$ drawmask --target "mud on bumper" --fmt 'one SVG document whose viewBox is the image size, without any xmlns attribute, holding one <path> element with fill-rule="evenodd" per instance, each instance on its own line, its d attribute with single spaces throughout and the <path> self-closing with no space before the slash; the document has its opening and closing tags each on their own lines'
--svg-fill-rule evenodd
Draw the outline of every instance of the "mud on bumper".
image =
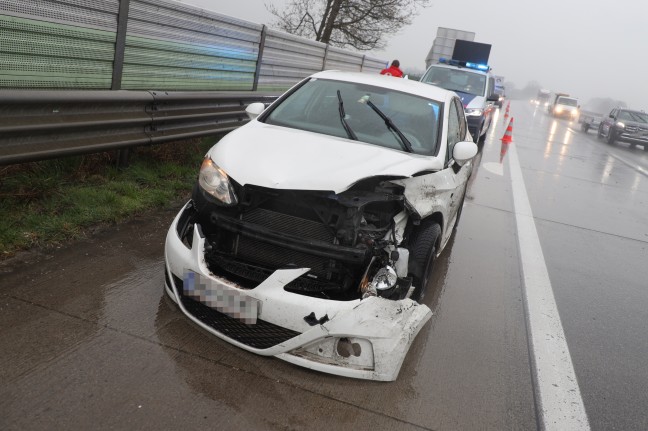
<svg viewBox="0 0 648 431">
<path fill-rule="evenodd" d="M 344 301 L 316 298 L 286 291 L 285 286 L 308 271 L 308 267 L 276 270 L 256 287 L 245 289 L 210 272 L 206 265 L 204 254 L 206 241 L 198 224 L 194 226 L 192 241 L 184 243 L 178 234 L 178 223 L 189 209 L 189 203 L 177 215 L 168 232 L 165 247 L 165 291 L 190 320 L 213 335 L 250 352 L 266 356 L 272 356 L 310 369 L 348 377 L 386 381 L 395 380 L 408 350 L 418 332 L 431 316 L 431 309 L 409 299 L 391 300 L 375 297 L 359 300 Z M 186 275 L 190 273 L 198 274 L 201 278 L 238 291 L 260 304 L 256 324 L 247 324 L 215 309 L 186 293 Z"/>
</svg>

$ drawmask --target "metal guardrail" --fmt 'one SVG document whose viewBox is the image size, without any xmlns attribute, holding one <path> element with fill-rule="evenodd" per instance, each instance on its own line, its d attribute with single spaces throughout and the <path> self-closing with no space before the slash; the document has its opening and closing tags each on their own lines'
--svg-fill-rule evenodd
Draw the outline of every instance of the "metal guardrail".
<svg viewBox="0 0 648 431">
<path fill-rule="evenodd" d="M 11 164 L 153 144 L 182 139 L 226 133 L 248 122 L 245 107 L 254 102 L 270 103 L 278 97 L 278 93 L 248 92 L 173 92 L 139 91 L 51 91 L 2 90 L 0 94 L 0 165 Z"/>
</svg>

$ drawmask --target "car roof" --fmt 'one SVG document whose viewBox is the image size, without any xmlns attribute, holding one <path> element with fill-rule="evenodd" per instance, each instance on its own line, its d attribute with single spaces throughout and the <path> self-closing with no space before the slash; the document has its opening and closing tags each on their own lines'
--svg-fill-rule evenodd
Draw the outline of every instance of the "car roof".
<svg viewBox="0 0 648 431">
<path fill-rule="evenodd" d="M 490 74 L 491 73 L 485 71 L 464 67 L 454 65 L 450 65 L 442 63 L 438 63 L 430 66 L 426 71 L 432 68 L 442 68 L 454 70 L 459 70 L 480 75 L 489 76 Z"/>
<path fill-rule="evenodd" d="M 318 78 L 352 82 L 381 87 L 420 96 L 439 101 L 446 102 L 457 95 L 453 92 L 413 80 L 398 78 L 391 76 L 373 73 L 350 72 L 329 70 L 321 72 L 311 75 L 311 78 Z"/>
</svg>

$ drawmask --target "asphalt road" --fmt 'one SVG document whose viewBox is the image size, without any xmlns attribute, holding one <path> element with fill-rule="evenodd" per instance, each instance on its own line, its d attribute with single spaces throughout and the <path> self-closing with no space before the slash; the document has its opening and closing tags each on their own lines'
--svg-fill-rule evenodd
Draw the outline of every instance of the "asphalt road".
<svg viewBox="0 0 648 431">
<path fill-rule="evenodd" d="M 533 313 L 525 256 L 520 250 L 520 211 L 514 202 L 511 169 L 519 165 L 542 253 L 533 262 L 546 268 L 573 372 L 586 415 L 584 430 L 648 430 L 648 334 L 648 152 L 622 144 L 612 147 L 564 120 L 555 120 L 524 101 L 512 102 L 513 142 L 500 164 L 501 138 L 506 127 L 500 110 L 476 164 L 459 228 L 437 263 L 425 301 L 435 313 L 412 345 L 397 381 L 388 383 L 353 380 L 309 371 L 277 360 L 249 354 L 209 335 L 188 322 L 163 294 L 163 240 L 176 208 L 140 218 L 52 252 L 31 253 L 0 265 L 0 430 L 103 429 L 219 429 L 526 430 L 561 426 L 549 423 L 547 394 L 543 388 L 542 366 L 548 355 L 539 349 L 528 314 Z"/>
</svg>

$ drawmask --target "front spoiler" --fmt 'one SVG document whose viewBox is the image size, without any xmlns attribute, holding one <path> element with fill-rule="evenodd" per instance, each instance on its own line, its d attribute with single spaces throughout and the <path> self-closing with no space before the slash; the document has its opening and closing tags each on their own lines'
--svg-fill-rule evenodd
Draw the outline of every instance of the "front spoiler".
<svg viewBox="0 0 648 431">
<path fill-rule="evenodd" d="M 193 231 L 192 249 L 188 248 L 178 237 L 177 224 L 182 213 L 188 209 L 188 204 L 177 215 L 168 232 L 165 245 L 165 262 L 167 273 L 165 291 L 185 315 L 197 325 L 214 335 L 245 350 L 265 356 L 272 356 L 310 369 L 342 376 L 381 381 L 391 381 L 396 379 L 406 354 L 414 339 L 424 324 L 431 318 L 432 312 L 428 307 L 408 299 L 395 301 L 373 296 L 363 300 L 339 301 L 309 297 L 286 291 L 283 287 L 296 278 L 307 272 L 308 268 L 278 270 L 254 289 L 242 289 L 244 294 L 260 301 L 262 305 L 259 314 L 259 319 L 300 333 L 300 335 L 266 349 L 259 349 L 243 344 L 212 328 L 188 312 L 182 304 L 173 275 L 181 279 L 186 270 L 194 271 L 204 277 L 220 281 L 234 288 L 240 288 L 234 284 L 211 273 L 207 267 L 204 258 L 205 240 L 198 225 Z M 356 357 L 341 356 L 333 347 L 337 340 L 348 340 L 352 343 L 363 346 L 361 354 Z M 319 319 L 327 315 L 329 321 L 312 326 L 304 318 L 312 313 Z M 323 352 L 325 356 L 316 352 Z"/>
</svg>

